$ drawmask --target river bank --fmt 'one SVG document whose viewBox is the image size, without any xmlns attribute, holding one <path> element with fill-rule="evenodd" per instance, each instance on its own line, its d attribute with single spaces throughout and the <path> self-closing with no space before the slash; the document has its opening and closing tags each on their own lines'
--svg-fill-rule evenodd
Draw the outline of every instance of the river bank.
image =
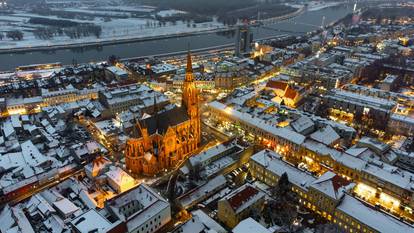
<svg viewBox="0 0 414 233">
<path fill-rule="evenodd" d="M 31 44 L 24 46 L 5 48 L 0 47 L 0 54 L 11 53 L 27 52 L 40 51 L 78 48 L 97 47 L 101 46 L 121 44 L 146 41 L 157 40 L 201 35 L 204 34 L 226 32 L 235 30 L 237 26 L 233 25 L 227 26 L 220 26 L 216 25 L 217 28 L 207 29 L 197 29 L 193 31 L 181 31 L 177 33 L 173 33 L 163 34 L 151 36 L 137 36 L 126 38 L 124 37 L 108 39 L 97 39 L 93 41 L 88 40 L 75 42 L 68 42 L 62 43 L 58 42 L 55 44 L 43 45 L 35 46 Z M 255 23 L 259 22 L 265 24 L 269 24 L 293 18 L 301 14 L 305 11 L 305 7 L 303 6 L 291 13 L 277 17 L 251 22 Z"/>
<path fill-rule="evenodd" d="M 187 50 L 189 42 L 192 50 L 203 49 L 226 45 L 234 44 L 235 40 L 235 33 L 230 31 L 227 33 L 217 33 L 212 31 L 208 33 L 187 34 L 179 37 L 175 36 L 170 36 L 167 38 L 159 38 L 156 40 L 143 40 L 141 39 L 137 42 L 125 41 L 125 43 L 110 43 L 103 45 L 95 45 L 79 48 L 74 47 L 53 49 L 12 52 L 6 52 L 0 53 L 0 70 L 13 70 L 18 66 L 39 63 L 46 63 L 59 62 L 63 64 L 82 63 L 95 62 L 105 60 L 112 55 L 122 58 L 129 58 L 173 53 Z M 252 31 L 255 40 L 288 34 L 297 36 L 302 32 L 311 32 L 318 29 L 324 17 L 327 25 L 347 15 L 352 11 L 352 7 L 345 6 L 325 8 L 317 11 L 305 11 L 301 14 L 288 20 L 283 20 L 264 27 L 253 27 Z"/>
<path fill-rule="evenodd" d="M 203 31 L 195 32 L 187 32 L 172 34 L 165 35 L 144 37 L 128 38 L 124 38 L 113 40 L 106 40 L 91 42 L 82 42 L 70 44 L 58 45 L 26 47 L 0 49 L 0 54 L 11 53 L 31 52 L 36 51 L 56 50 L 61 49 L 85 48 L 88 47 L 96 47 L 110 45 L 123 44 L 128 43 L 149 41 L 183 37 L 194 36 L 205 34 L 224 32 L 231 31 L 235 29 L 234 27 L 227 27 L 229 28 L 207 30 Z"/>
</svg>

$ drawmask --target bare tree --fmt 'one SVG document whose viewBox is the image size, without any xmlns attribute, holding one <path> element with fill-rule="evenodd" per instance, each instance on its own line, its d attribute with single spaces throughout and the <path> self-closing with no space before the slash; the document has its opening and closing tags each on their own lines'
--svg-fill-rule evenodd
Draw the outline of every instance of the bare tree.
<svg viewBox="0 0 414 233">
<path fill-rule="evenodd" d="M 22 40 L 24 35 L 22 31 L 18 30 L 12 30 L 14 31 L 10 31 L 6 33 L 6 36 L 11 39 L 14 40 L 20 40 L 18 41 Z"/>
<path fill-rule="evenodd" d="M 107 62 L 108 60 L 108 64 L 113 65 L 114 65 L 118 62 L 119 58 L 115 55 L 111 55 L 109 56 Z"/>
<path fill-rule="evenodd" d="M 201 164 L 198 162 L 197 162 L 191 167 L 190 171 L 190 175 L 189 173 L 190 179 L 191 179 L 195 181 L 199 181 L 201 178 L 201 174 L 200 176 L 201 170 Z"/>
<path fill-rule="evenodd" d="M 297 199 L 296 195 L 291 190 L 291 185 L 285 172 L 279 179 L 277 184 L 271 190 L 271 195 L 272 199 L 265 208 L 265 213 L 272 224 L 276 224 L 275 223 L 284 227 L 286 231 L 291 232 L 295 230 L 292 223 L 298 216 L 296 207 Z"/>
</svg>

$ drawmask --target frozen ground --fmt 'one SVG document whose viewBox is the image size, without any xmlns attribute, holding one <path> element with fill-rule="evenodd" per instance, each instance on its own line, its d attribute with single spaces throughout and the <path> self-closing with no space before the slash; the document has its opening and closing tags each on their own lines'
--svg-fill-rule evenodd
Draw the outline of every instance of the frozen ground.
<svg viewBox="0 0 414 233">
<path fill-rule="evenodd" d="M 310 2 L 308 6 L 308 11 L 316 11 L 321 10 L 325 8 L 336 6 L 337 6 L 343 3 L 339 2 L 322 2 L 317 1 L 313 2 Z"/>
<path fill-rule="evenodd" d="M 0 43 L 0 49 L 22 48 L 40 46 L 50 46 L 94 42 L 110 41 L 124 39 L 142 38 L 149 37 L 203 31 L 224 28 L 225 26 L 215 20 L 211 22 L 195 24 L 195 28 L 192 23 L 188 26 L 186 22 L 178 21 L 174 24 L 169 22 L 160 27 L 157 21 L 150 17 L 156 14 L 163 17 L 185 12 L 174 10 L 166 10 L 155 12 L 154 8 L 147 6 L 143 6 L 134 8 L 119 6 L 113 7 L 103 6 L 95 9 L 82 8 L 70 8 L 58 9 L 69 12 L 88 13 L 105 15 L 105 18 L 111 17 L 111 21 L 106 22 L 103 17 L 96 17 L 92 20 L 68 19 L 67 20 L 75 21 L 81 23 L 91 23 L 102 26 L 102 36 L 98 39 L 94 36 L 85 37 L 78 39 L 71 39 L 65 35 L 61 36 L 56 36 L 52 39 L 48 40 L 43 40 L 35 37 L 33 33 L 33 29 L 46 26 L 30 24 L 28 22 L 31 17 L 37 17 L 53 19 L 63 19 L 56 16 L 45 16 L 19 11 L 9 15 L 0 14 L 0 32 L 6 32 L 12 30 L 22 30 L 25 38 L 21 41 L 14 41 L 8 38 L 4 38 Z M 134 18 L 130 16 L 136 12 L 142 12 L 151 14 L 146 18 Z M 113 16 L 123 16 L 129 18 L 116 18 Z M 157 25 L 155 26 L 147 26 L 149 25 Z"/>
<path fill-rule="evenodd" d="M 315 1 L 310 1 L 309 3 L 308 1 L 308 6 L 307 10 L 310 11 L 316 11 L 321 10 L 325 8 L 336 6 L 342 4 L 341 2 L 333 2 Z M 291 3 L 286 3 L 286 5 L 293 7 L 298 8 L 302 7 L 304 5 Z"/>
<path fill-rule="evenodd" d="M 184 11 L 174 10 L 162 10 L 164 11 L 160 11 L 156 14 L 162 17 L 171 16 L 173 15 L 185 13 Z"/>
</svg>

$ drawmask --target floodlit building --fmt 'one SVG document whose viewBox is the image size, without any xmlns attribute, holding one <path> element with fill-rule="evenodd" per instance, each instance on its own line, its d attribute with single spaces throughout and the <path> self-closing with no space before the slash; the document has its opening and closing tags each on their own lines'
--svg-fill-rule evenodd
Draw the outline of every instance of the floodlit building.
<svg viewBox="0 0 414 233">
<path fill-rule="evenodd" d="M 266 84 L 266 88 L 273 91 L 274 92 L 276 96 L 273 100 L 274 101 L 280 104 L 282 102 L 286 105 L 290 107 L 295 107 L 298 103 L 298 102 L 302 100 L 304 93 L 305 95 L 305 90 L 303 87 L 297 86 L 292 86 L 287 83 L 287 82 L 276 80 L 271 80 Z"/>
<path fill-rule="evenodd" d="M 355 184 L 334 172 L 329 171 L 323 174 L 319 177 L 315 177 L 311 174 L 297 168 L 282 159 L 280 155 L 268 150 L 264 150 L 259 152 L 251 157 L 251 169 L 253 177 L 270 186 L 275 186 L 281 175 L 286 174 L 291 185 L 291 190 L 297 194 L 301 205 L 317 214 L 336 225 L 345 232 L 413 232 L 414 228 L 375 208 L 362 200 L 350 195 L 351 190 L 358 187 Z"/>
<path fill-rule="evenodd" d="M 372 119 L 375 123 L 380 124 L 386 126 L 383 122 L 387 122 L 390 116 L 391 112 L 396 105 L 394 101 L 382 99 L 370 96 L 367 96 L 346 91 L 337 89 L 335 89 L 325 96 L 324 97 L 323 102 L 330 111 L 330 114 L 335 117 L 346 120 L 348 122 L 352 122 L 352 120 L 360 122 L 367 122 Z"/>
<path fill-rule="evenodd" d="M 134 178 L 129 175 L 119 167 L 111 167 L 109 171 L 105 174 L 108 178 L 108 183 L 113 189 L 119 193 L 122 193 L 134 187 L 135 186 L 135 182 Z"/>
<path fill-rule="evenodd" d="M 137 125 L 136 133 L 133 138 L 128 139 L 125 152 L 127 169 L 134 173 L 152 175 L 156 174 L 162 170 L 170 168 L 175 166 L 187 156 L 197 149 L 201 136 L 200 120 L 198 92 L 194 82 L 191 56 L 189 52 L 187 59 L 187 69 L 186 78 L 183 87 L 182 107 L 175 107 L 159 112 L 156 108 L 152 116 L 139 120 Z"/>
</svg>

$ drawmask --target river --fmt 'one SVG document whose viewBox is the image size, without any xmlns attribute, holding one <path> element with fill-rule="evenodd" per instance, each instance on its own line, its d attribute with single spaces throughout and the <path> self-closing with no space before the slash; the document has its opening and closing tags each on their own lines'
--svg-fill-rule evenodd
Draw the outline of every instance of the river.
<svg viewBox="0 0 414 233">
<path fill-rule="evenodd" d="M 82 63 L 100 61 L 106 60 L 111 55 L 115 55 L 122 58 L 157 55 L 155 54 L 171 53 L 186 50 L 189 43 L 192 49 L 198 49 L 217 46 L 235 42 L 234 35 L 230 35 L 224 36 L 217 33 L 206 33 L 206 34 L 146 41 L 118 44 L 80 48 L 62 49 L 39 51 L 6 53 L 0 54 L 0 71 L 13 70 L 17 66 L 41 63 L 61 62 L 63 64 L 71 64 L 74 60 L 78 63 Z M 286 30 L 296 32 L 307 32 L 317 29 L 317 25 L 321 25 L 324 15 L 326 25 L 343 17 L 352 11 L 351 7 L 347 5 L 342 6 L 332 7 L 314 11 L 307 11 L 300 15 L 292 19 L 266 26 L 282 30 Z M 253 28 L 254 39 L 259 39 L 282 34 L 288 34 L 285 32 L 277 32 L 269 29 L 259 28 Z"/>
</svg>

